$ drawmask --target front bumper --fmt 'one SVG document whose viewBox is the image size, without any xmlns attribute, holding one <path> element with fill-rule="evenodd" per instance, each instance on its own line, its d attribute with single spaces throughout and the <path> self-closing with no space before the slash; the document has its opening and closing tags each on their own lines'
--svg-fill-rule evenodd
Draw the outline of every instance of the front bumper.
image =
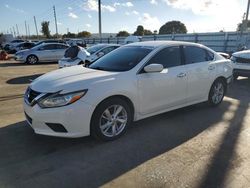
<svg viewBox="0 0 250 188">
<path fill-rule="evenodd" d="M 90 134 L 90 124 L 91 118 L 94 108 L 90 105 L 80 100 L 70 105 L 62 107 L 54 108 L 48 108 L 44 109 L 40 108 L 37 104 L 33 106 L 29 106 L 26 102 L 23 103 L 24 107 L 24 111 L 26 118 L 26 120 L 33 129 L 35 133 L 43 135 L 62 137 L 67 137 L 72 138 L 86 136 Z M 63 126 L 66 131 L 61 131 L 53 128 L 53 126 L 58 124 Z"/>
<path fill-rule="evenodd" d="M 19 55 L 15 55 L 15 60 L 25 62 L 26 60 L 27 59 L 23 56 Z"/>
</svg>

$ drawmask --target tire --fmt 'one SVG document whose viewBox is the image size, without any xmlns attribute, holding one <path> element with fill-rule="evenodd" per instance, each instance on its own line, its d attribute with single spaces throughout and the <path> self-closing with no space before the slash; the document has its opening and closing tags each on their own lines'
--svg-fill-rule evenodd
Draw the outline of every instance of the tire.
<svg viewBox="0 0 250 188">
<path fill-rule="evenodd" d="M 116 139 L 123 135 L 126 131 L 127 128 L 130 124 L 132 120 L 131 110 L 129 105 L 123 100 L 119 98 L 110 98 L 100 103 L 95 110 L 92 116 L 91 125 L 91 135 L 97 139 L 104 141 L 111 141 Z"/>
<path fill-rule="evenodd" d="M 26 63 L 32 65 L 37 63 L 38 61 L 38 60 L 37 56 L 33 55 L 29 55 L 26 60 Z"/>
<path fill-rule="evenodd" d="M 211 106 L 216 106 L 220 104 L 222 102 L 226 92 L 226 85 L 225 81 L 221 79 L 217 79 L 212 85 L 210 89 L 209 95 L 208 102 Z"/>
</svg>

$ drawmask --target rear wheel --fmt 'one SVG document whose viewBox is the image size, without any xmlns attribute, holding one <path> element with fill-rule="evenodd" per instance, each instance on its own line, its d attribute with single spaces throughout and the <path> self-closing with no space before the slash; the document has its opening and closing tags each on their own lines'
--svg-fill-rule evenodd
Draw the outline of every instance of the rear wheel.
<svg viewBox="0 0 250 188">
<path fill-rule="evenodd" d="M 125 133 L 126 130 L 132 120 L 130 107 L 128 105 L 125 101 L 119 98 L 112 98 L 102 102 L 96 109 L 92 117 L 91 124 L 91 135 L 97 138 L 105 141 L 109 141 L 114 140 L 118 138 Z"/>
<path fill-rule="evenodd" d="M 33 55 L 31 55 L 27 57 L 26 62 L 28 64 L 35 64 L 39 61 L 38 60 L 37 56 Z"/>
<path fill-rule="evenodd" d="M 219 105 L 222 101 L 224 97 L 226 90 L 226 83 L 221 79 L 217 79 L 213 84 L 210 90 L 209 97 L 208 101 L 210 105 L 215 106 Z"/>
</svg>

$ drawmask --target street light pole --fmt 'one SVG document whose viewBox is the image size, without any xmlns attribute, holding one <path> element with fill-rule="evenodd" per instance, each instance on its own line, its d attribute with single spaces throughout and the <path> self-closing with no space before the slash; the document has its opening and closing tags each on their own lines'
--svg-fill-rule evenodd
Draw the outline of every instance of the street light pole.
<svg viewBox="0 0 250 188">
<path fill-rule="evenodd" d="M 101 0 L 98 0 L 98 8 L 99 22 L 99 36 L 101 39 L 102 35 L 102 30 L 101 17 Z"/>
</svg>

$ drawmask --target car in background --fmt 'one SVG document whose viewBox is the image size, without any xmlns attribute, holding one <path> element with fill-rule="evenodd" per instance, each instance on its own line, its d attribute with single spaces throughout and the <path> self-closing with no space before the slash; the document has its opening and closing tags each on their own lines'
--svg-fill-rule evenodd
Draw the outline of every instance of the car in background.
<svg viewBox="0 0 250 188">
<path fill-rule="evenodd" d="M 19 44 L 25 42 L 25 41 L 21 39 L 17 39 L 12 41 L 11 42 L 4 45 L 4 50 L 8 52 L 9 53 L 15 53 L 14 48 Z"/>
<path fill-rule="evenodd" d="M 35 43 L 33 42 L 23 42 L 14 47 L 14 49 L 15 53 L 21 50 L 28 49 L 29 49 L 35 46 Z"/>
<path fill-rule="evenodd" d="M 230 55 L 228 53 L 222 52 L 217 52 L 218 54 L 227 59 L 230 59 Z"/>
<path fill-rule="evenodd" d="M 62 58 L 64 55 L 65 51 L 69 46 L 65 44 L 59 43 L 44 43 L 30 49 L 18 51 L 15 55 L 15 59 L 18 61 L 25 62 L 29 64 L 35 64 L 39 62 L 55 62 Z"/>
<path fill-rule="evenodd" d="M 242 51 L 236 52 L 232 54 L 231 59 L 231 60 L 233 63 L 233 75 L 234 79 L 237 79 L 239 76 L 250 77 L 250 50 L 244 50 Z"/>
<path fill-rule="evenodd" d="M 126 37 L 124 41 L 124 44 L 128 44 L 136 42 L 141 42 L 142 41 L 142 37 L 141 36 L 137 36 L 131 35 L 127 37 Z"/>
<path fill-rule="evenodd" d="M 228 60 L 219 55 L 212 50 L 200 44 L 174 41 L 149 41 L 147 42 L 141 42 L 125 45 L 113 51 L 99 59 L 87 68 L 80 65 L 56 70 L 39 77 L 30 84 L 27 89 L 24 96 L 24 110 L 27 122 L 34 129 L 35 133 L 44 135 L 64 137 L 78 137 L 90 135 L 106 141 L 114 140 L 123 135 L 131 122 L 176 109 L 206 101 L 213 106 L 217 106 L 222 102 L 227 89 L 227 85 L 232 81 L 232 67 Z"/>
<path fill-rule="evenodd" d="M 91 64 L 101 57 L 120 47 L 122 45 L 116 44 L 98 44 L 96 45 L 95 45 L 91 47 L 87 48 L 87 50 L 90 54 L 91 55 L 87 57 L 85 62 L 87 66 Z"/>
<path fill-rule="evenodd" d="M 71 46 L 76 45 L 82 47 L 86 48 L 84 47 L 88 46 L 86 45 L 86 41 L 83 39 L 69 39 L 71 40 L 67 40 L 66 43 Z"/>
<path fill-rule="evenodd" d="M 44 43 L 61 43 L 66 44 L 66 42 L 62 40 L 58 39 L 60 40 L 48 39 L 50 40 L 43 40 L 36 43 L 35 46 L 37 46 Z"/>
</svg>

